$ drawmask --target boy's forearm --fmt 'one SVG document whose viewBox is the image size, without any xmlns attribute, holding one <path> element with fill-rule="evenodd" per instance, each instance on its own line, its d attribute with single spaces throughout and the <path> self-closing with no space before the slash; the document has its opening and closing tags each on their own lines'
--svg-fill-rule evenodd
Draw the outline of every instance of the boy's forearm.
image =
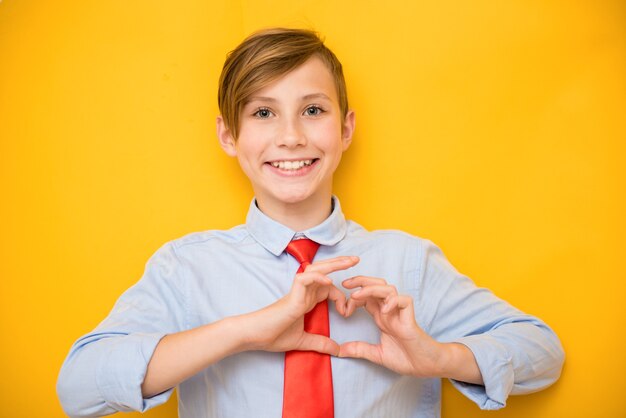
<svg viewBox="0 0 626 418">
<path fill-rule="evenodd" d="M 229 317 L 216 322 L 163 337 L 157 346 L 149 363 L 144 381 L 141 387 L 143 397 L 148 398 L 168 390 L 212 364 L 224 358 L 244 350 L 244 338 L 240 335 L 238 323 L 243 317 Z"/>
<path fill-rule="evenodd" d="M 345 297 L 325 274 L 351 267 L 358 262 L 358 257 L 338 257 L 319 263 L 310 264 L 306 271 L 298 275 L 289 294 L 260 310 L 227 318 L 189 330 L 165 336 L 159 342 L 149 362 L 144 380 L 141 387 L 143 397 L 148 398 L 168 390 L 214 363 L 226 357 L 243 351 L 260 350 L 279 352 L 294 350 L 312 350 L 338 356 L 339 348 L 337 343 L 324 336 L 304 332 L 304 314 L 309 311 L 320 301 L 326 299 L 334 301 L 339 312 L 343 313 L 345 309 Z"/>
<path fill-rule="evenodd" d="M 251 350 L 264 350 L 271 340 L 266 340 L 268 335 L 274 334 L 279 330 L 287 327 L 294 321 L 288 316 L 285 302 L 281 299 L 273 304 L 258 311 L 230 317 L 189 330 L 167 335 L 159 342 L 149 363 L 144 381 L 141 386 L 143 398 L 148 398 L 163 392 L 177 385 L 181 382 L 222 359 L 240 352 Z"/>
</svg>

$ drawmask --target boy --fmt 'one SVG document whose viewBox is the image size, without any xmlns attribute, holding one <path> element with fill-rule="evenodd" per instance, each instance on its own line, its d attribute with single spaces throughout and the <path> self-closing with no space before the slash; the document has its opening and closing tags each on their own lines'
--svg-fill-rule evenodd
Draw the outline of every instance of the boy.
<svg viewBox="0 0 626 418">
<path fill-rule="evenodd" d="M 544 323 L 519 311 L 459 274 L 431 242 L 393 231 L 370 232 L 344 219 L 338 199 L 332 195 L 332 178 L 344 151 L 349 147 L 355 124 L 354 112 L 349 109 L 341 64 L 314 33 L 305 30 L 273 29 L 253 34 L 228 55 L 220 80 L 217 131 L 220 144 L 227 154 L 237 158 L 255 193 L 245 224 L 228 230 L 192 234 L 164 245 L 148 262 L 143 278 L 119 299 L 110 315 L 91 333 L 77 341 L 62 368 L 58 384 L 59 397 L 68 415 L 91 416 L 123 411 L 144 410 L 164 402 L 178 385 L 180 417 L 316 417 L 432 417 L 440 415 L 440 377 L 451 378 L 454 385 L 483 409 L 501 408 L 510 393 L 535 392 L 558 379 L 564 356 L 558 338 Z"/>
</svg>

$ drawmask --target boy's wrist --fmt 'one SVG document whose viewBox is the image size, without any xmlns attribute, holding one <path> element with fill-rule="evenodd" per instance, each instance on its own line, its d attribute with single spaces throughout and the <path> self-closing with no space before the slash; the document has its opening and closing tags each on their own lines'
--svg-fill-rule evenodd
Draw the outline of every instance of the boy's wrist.
<svg viewBox="0 0 626 418">
<path fill-rule="evenodd" d="M 281 301 L 279 300 L 273 304 L 260 310 L 227 318 L 229 322 L 227 326 L 235 333 L 234 337 L 237 352 L 257 350 L 263 350 L 269 342 L 271 338 L 269 330 L 267 328 L 277 316 L 284 316 L 272 309 Z"/>
<path fill-rule="evenodd" d="M 439 361 L 439 365 L 440 377 L 447 378 L 474 384 L 482 384 L 482 377 L 473 353 L 466 345 L 454 342 L 452 343 L 446 343 L 442 344 L 442 354 Z"/>
</svg>

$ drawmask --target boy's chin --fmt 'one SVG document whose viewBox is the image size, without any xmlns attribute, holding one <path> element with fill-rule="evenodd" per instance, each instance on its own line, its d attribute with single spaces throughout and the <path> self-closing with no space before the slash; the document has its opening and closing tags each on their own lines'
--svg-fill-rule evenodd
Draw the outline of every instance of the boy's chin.
<svg viewBox="0 0 626 418">
<path fill-rule="evenodd" d="M 317 196 L 309 190 L 286 190 L 282 191 L 275 191 L 270 195 L 265 196 L 265 199 L 268 203 L 278 205 L 300 205 L 305 204 L 308 202 L 313 203 L 317 200 Z"/>
<path fill-rule="evenodd" d="M 286 193 L 275 196 L 276 203 L 289 205 L 293 205 L 305 203 L 310 198 L 309 194 L 304 193 L 300 194 L 290 193 Z"/>
</svg>

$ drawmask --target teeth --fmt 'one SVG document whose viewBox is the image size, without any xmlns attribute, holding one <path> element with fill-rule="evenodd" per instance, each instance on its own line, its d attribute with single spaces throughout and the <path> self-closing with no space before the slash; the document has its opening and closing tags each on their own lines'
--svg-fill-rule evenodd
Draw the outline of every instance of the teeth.
<svg viewBox="0 0 626 418">
<path fill-rule="evenodd" d="M 312 160 L 302 160 L 298 161 L 277 161 L 271 162 L 271 166 L 284 170 L 297 170 L 305 166 L 309 166 L 312 164 Z"/>
</svg>

